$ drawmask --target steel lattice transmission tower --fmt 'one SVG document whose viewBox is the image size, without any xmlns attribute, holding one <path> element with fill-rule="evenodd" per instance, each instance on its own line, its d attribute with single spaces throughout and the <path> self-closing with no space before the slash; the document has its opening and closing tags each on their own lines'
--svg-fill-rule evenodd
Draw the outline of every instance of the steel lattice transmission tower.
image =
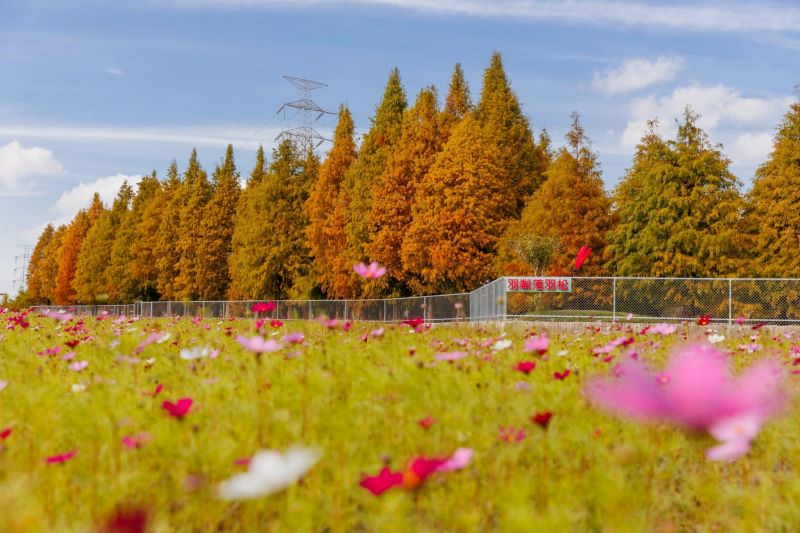
<svg viewBox="0 0 800 533">
<path fill-rule="evenodd" d="M 13 282 L 12 280 L 13 290 L 17 293 L 27 289 L 27 281 L 28 267 L 33 248 L 33 245 L 17 245 L 18 248 L 22 248 L 22 253 L 14 257 Z"/>
<path fill-rule="evenodd" d="M 300 91 L 300 99 L 285 103 L 281 106 L 277 113 L 283 113 L 285 119 L 287 109 L 292 108 L 297 110 L 300 117 L 301 126 L 284 130 L 276 137 L 276 141 L 287 139 L 294 141 L 303 152 L 317 147 L 324 142 L 331 140 L 322 136 L 313 128 L 313 124 L 325 115 L 334 113 L 324 110 L 310 98 L 311 91 L 328 86 L 323 83 L 311 80 L 288 76 L 282 76 Z"/>
</svg>

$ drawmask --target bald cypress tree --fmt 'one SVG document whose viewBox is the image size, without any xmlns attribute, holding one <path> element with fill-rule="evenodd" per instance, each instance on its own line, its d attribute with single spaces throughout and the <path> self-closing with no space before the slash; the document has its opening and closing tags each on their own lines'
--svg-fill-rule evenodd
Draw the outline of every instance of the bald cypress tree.
<svg viewBox="0 0 800 533">
<path fill-rule="evenodd" d="M 157 237 L 153 251 L 157 270 L 156 281 L 158 292 L 162 300 L 173 300 L 177 298 L 177 290 L 176 281 L 178 274 L 178 265 L 181 253 L 178 246 L 180 219 L 181 210 L 184 203 L 183 191 L 176 161 L 173 160 L 167 170 L 167 179 L 164 185 L 163 203 L 161 206 L 160 215 L 155 219 L 160 221 L 158 227 Z"/>
<path fill-rule="evenodd" d="M 204 231 L 203 223 L 204 209 L 210 199 L 212 191 L 207 175 L 198 161 L 196 148 L 192 153 L 180 187 L 179 202 L 179 224 L 177 234 L 177 248 L 180 254 L 177 266 L 177 275 L 174 281 L 177 298 L 190 300 L 199 299 L 202 294 L 202 289 L 199 284 L 198 275 L 200 268 L 198 254 L 199 245 Z"/>
<path fill-rule="evenodd" d="M 46 303 L 50 304 L 55 303 L 55 292 L 59 267 L 60 253 L 67 225 L 61 225 L 56 228 L 50 241 L 45 249 L 44 255 L 45 259 L 41 265 L 41 289 L 43 297 Z"/>
<path fill-rule="evenodd" d="M 308 200 L 304 206 L 309 222 L 305 232 L 307 246 L 313 261 L 314 274 L 324 294 L 331 298 L 341 297 L 346 294 L 346 288 L 350 285 L 352 265 L 346 259 L 347 238 L 344 215 L 346 208 L 337 208 L 342 184 L 346 174 L 356 158 L 356 150 L 354 138 L 354 124 L 349 109 L 343 105 L 339 109 L 338 121 L 334 134 L 333 144 L 319 170 L 317 178 L 312 186 Z"/>
<path fill-rule="evenodd" d="M 610 212 L 610 202 L 605 193 L 596 154 L 591 151 L 589 142 L 579 121 L 578 115 L 574 112 L 572 129 L 566 134 L 567 146 L 561 149 L 545 173 L 546 179 L 532 196 L 525 207 L 520 220 L 511 224 L 505 234 L 499 256 L 501 260 L 522 262 L 512 250 L 517 240 L 534 237 L 555 237 L 559 244 L 558 251 L 551 260 L 550 271 L 557 275 L 567 274 L 577 251 L 583 246 L 592 247 L 593 255 L 583 269 L 585 273 L 597 275 L 603 274 L 602 258 L 608 232 L 613 228 L 613 218 Z M 506 270 L 514 274 L 515 267 L 506 263 Z"/>
<path fill-rule="evenodd" d="M 109 291 L 110 301 L 116 303 L 127 303 L 137 300 L 146 300 L 155 298 L 153 278 L 139 279 L 135 266 L 139 250 L 136 246 L 138 239 L 147 239 L 141 244 L 151 249 L 155 237 L 140 236 L 139 228 L 144 219 L 146 208 L 160 192 L 161 186 L 154 169 L 151 175 L 143 177 L 138 184 L 136 193 L 133 197 L 130 208 L 121 218 L 114 236 L 109 267 L 106 273 Z M 151 263 L 147 268 L 152 268 L 152 253 L 149 259 Z"/>
<path fill-rule="evenodd" d="M 679 125 L 676 140 L 663 141 L 653 130 L 647 133 L 638 147 L 632 165 L 615 191 L 614 198 L 619 224 L 609 236 L 608 255 L 610 271 L 624 276 L 713 277 L 736 275 L 741 267 L 744 251 L 740 245 L 739 235 L 744 204 L 740 194 L 738 181 L 729 169 L 730 162 L 717 147 L 711 145 L 706 135 L 696 124 L 698 116 L 687 108 Z"/>
<path fill-rule="evenodd" d="M 73 285 L 78 301 L 85 303 L 107 302 L 113 299 L 111 292 L 112 281 L 109 270 L 114 240 L 128 211 L 133 195 L 133 190 L 125 180 L 118 192 L 110 210 L 105 210 L 93 225 L 87 234 L 78 259 L 78 266 Z"/>
<path fill-rule="evenodd" d="M 757 169 L 752 189 L 748 198 L 747 224 L 752 235 L 753 273 L 765 277 L 800 277 L 800 258 L 797 253 L 800 242 L 800 161 L 800 103 L 791 106 L 777 132 L 769 158 Z"/>
<path fill-rule="evenodd" d="M 426 294 L 468 291 L 494 277 L 493 261 L 498 241 L 514 214 L 514 194 L 504 182 L 499 164 L 501 157 L 500 150 L 472 116 L 468 115 L 457 126 L 431 168 L 417 188 L 412 213 L 413 218 L 402 245 L 403 268 L 409 273 L 409 283 L 413 292 Z"/>
<path fill-rule="evenodd" d="M 27 291 L 31 301 L 37 304 L 45 304 L 49 303 L 47 291 L 46 266 L 46 262 L 48 261 L 47 250 L 54 236 L 55 230 L 52 224 L 47 224 L 39 237 L 31 255 L 28 267 L 27 276 Z"/>
<path fill-rule="evenodd" d="M 370 214 L 371 238 L 367 250 L 369 258 L 387 267 L 387 275 L 371 284 L 378 294 L 399 296 L 409 294 L 408 281 L 401 259 L 400 250 L 408 228 L 412 221 L 412 204 L 418 185 L 429 171 L 446 140 L 446 130 L 448 125 L 443 118 L 456 116 L 439 113 L 435 88 L 426 88 L 420 92 L 414 105 L 405 111 L 400 139 L 388 160 L 384 172 L 376 179 L 373 189 L 373 202 Z"/>
<path fill-rule="evenodd" d="M 202 230 L 197 252 L 197 281 L 201 298 L 207 300 L 219 300 L 225 298 L 230 284 L 230 277 L 228 269 L 228 262 L 232 248 L 232 237 L 234 230 L 237 206 L 241 190 L 238 173 L 235 164 L 232 145 L 228 145 L 224 161 L 215 169 L 212 180 L 213 195 L 205 207 L 201 226 Z"/>
<path fill-rule="evenodd" d="M 511 86 L 503 66 L 501 55 L 496 51 L 492 56 L 490 64 L 485 71 L 480 99 L 475 110 L 475 116 L 478 123 L 486 130 L 485 134 L 488 140 L 496 146 L 500 154 L 498 169 L 501 173 L 499 177 L 513 193 L 515 198 L 514 214 L 518 217 L 528 197 L 540 185 L 545 165 L 541 151 L 536 147 L 528 118 L 523 114 L 521 105 Z"/>
<path fill-rule="evenodd" d="M 399 71 L 395 68 L 391 72 L 381 101 L 378 105 L 369 130 L 364 137 L 356 161 L 348 170 L 341 192 L 343 196 L 339 202 L 341 211 L 337 216 L 344 216 L 346 222 L 348 247 L 347 258 L 353 263 L 368 259 L 366 247 L 369 241 L 369 214 L 372 208 L 372 192 L 375 180 L 381 175 L 390 156 L 400 138 L 403 113 L 407 106 L 406 95 L 401 83 Z M 351 289 L 359 294 L 361 285 L 353 272 L 351 279 Z"/>
<path fill-rule="evenodd" d="M 99 194 L 95 193 L 88 209 L 79 211 L 67 227 L 64 233 L 59 251 L 57 275 L 53 301 L 60 305 L 75 303 L 77 298 L 73 283 L 78 267 L 78 260 L 84 240 L 90 229 L 102 214 L 105 209 L 100 199 Z"/>
</svg>

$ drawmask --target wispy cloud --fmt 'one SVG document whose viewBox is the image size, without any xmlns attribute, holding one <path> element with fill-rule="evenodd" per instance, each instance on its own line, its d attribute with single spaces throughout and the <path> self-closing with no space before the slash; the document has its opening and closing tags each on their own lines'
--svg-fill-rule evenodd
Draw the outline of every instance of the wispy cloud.
<svg viewBox="0 0 800 533">
<path fill-rule="evenodd" d="M 364 6 L 387 6 L 417 11 L 480 17 L 497 17 L 535 21 L 556 20 L 578 24 L 660 28 L 701 31 L 775 31 L 800 32 L 800 7 L 793 3 L 729 2 L 699 3 L 679 2 L 658 4 L 640 1 L 626 2 L 617 0 L 360 0 L 167 0 L 172 4 L 196 6 L 250 8 L 261 6 L 329 6 L 333 4 Z"/>
<path fill-rule="evenodd" d="M 0 125 L 0 136 L 79 143 L 83 142 L 102 143 L 129 142 L 156 143 L 166 143 L 197 146 L 226 147 L 229 143 L 239 148 L 254 149 L 261 143 L 269 147 L 281 130 L 275 127 L 269 127 L 259 130 L 258 126 L 193 126 L 149 128 L 114 126 L 56 125 Z M 331 132 L 321 128 L 321 135 L 329 136 Z"/>
<path fill-rule="evenodd" d="M 117 77 L 121 77 L 124 76 L 124 72 L 121 70 L 117 68 L 113 67 L 107 67 L 104 69 L 107 74 Z"/>
<path fill-rule="evenodd" d="M 593 87 L 607 94 L 615 94 L 642 89 L 661 82 L 672 80 L 683 66 L 683 59 L 678 57 L 670 57 L 662 56 L 653 61 L 642 59 L 632 59 L 624 61 L 620 67 L 594 73 Z"/>
</svg>

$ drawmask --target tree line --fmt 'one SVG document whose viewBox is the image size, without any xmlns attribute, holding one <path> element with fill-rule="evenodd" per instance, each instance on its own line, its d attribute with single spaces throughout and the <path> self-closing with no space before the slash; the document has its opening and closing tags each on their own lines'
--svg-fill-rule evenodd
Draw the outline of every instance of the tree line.
<svg viewBox="0 0 800 533">
<path fill-rule="evenodd" d="M 653 121 L 637 147 L 630 167 L 611 194 L 604 192 L 600 166 L 576 113 L 562 148 L 554 148 L 545 130 L 536 137 L 503 68 L 501 56 L 495 52 L 484 74 L 479 100 L 474 104 L 460 65 L 456 65 L 442 105 L 435 87 L 425 87 L 409 105 L 397 68 L 392 71 L 367 132 L 357 144 L 352 116 L 345 105 L 340 107 L 332 145 L 324 160 L 287 140 L 276 146 L 269 160 L 261 147 L 243 187 L 231 145 L 209 178 L 194 150 L 183 173 L 173 160 L 162 182 L 154 171 L 134 188 L 124 182 L 111 206 L 102 205 L 99 195 L 67 225 L 44 227 L 29 263 L 27 291 L 19 297 L 30 303 L 110 303 L 140 300 L 200 300 L 286 298 L 356 298 L 469 291 L 500 275 L 567 274 L 574 255 L 582 245 L 594 249 L 582 272 L 591 275 L 703 277 L 730 276 L 800 277 L 800 209 L 800 104 L 792 105 L 778 129 L 770 156 L 757 170 L 752 189 L 745 194 L 722 151 L 697 125 L 698 116 L 687 107 L 673 139 L 660 136 Z M 388 269 L 382 279 L 365 281 L 353 272 L 354 263 L 376 261 Z"/>
</svg>

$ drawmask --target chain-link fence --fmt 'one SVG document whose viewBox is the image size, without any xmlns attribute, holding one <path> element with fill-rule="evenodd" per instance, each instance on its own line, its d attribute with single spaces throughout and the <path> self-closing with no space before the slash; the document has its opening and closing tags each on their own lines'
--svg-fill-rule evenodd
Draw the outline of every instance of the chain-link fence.
<svg viewBox="0 0 800 533">
<path fill-rule="evenodd" d="M 645 278 L 577 277 L 571 279 L 571 292 L 517 292 L 509 290 L 509 278 L 501 278 L 504 293 L 501 297 L 506 303 L 505 318 L 545 320 L 618 320 L 629 319 L 641 322 L 654 321 L 693 321 L 704 315 L 709 315 L 712 322 L 732 323 L 736 321 L 756 323 L 760 322 L 777 324 L 800 323 L 800 279 L 714 278 Z"/>
<path fill-rule="evenodd" d="M 98 315 L 102 314 L 153 317 L 194 316 L 212 318 L 243 318 L 254 317 L 285 320 L 331 319 L 388 322 L 420 318 L 428 322 L 476 321 L 512 319 L 573 321 L 602 320 L 611 321 L 629 319 L 640 322 L 696 320 L 701 315 L 710 315 L 712 322 L 732 323 L 737 320 L 778 324 L 800 323 L 800 279 L 754 279 L 577 277 L 569 279 L 568 290 L 552 292 L 536 291 L 537 283 L 549 278 L 510 278 L 504 276 L 469 293 L 389 299 L 351 300 L 277 300 L 271 312 L 255 314 L 250 308 L 258 301 L 199 301 L 185 302 L 171 301 L 141 302 L 125 305 L 86 305 L 68 306 L 63 309 L 80 314 Z M 518 292 L 520 279 L 530 281 L 521 286 L 533 288 Z"/>
</svg>

